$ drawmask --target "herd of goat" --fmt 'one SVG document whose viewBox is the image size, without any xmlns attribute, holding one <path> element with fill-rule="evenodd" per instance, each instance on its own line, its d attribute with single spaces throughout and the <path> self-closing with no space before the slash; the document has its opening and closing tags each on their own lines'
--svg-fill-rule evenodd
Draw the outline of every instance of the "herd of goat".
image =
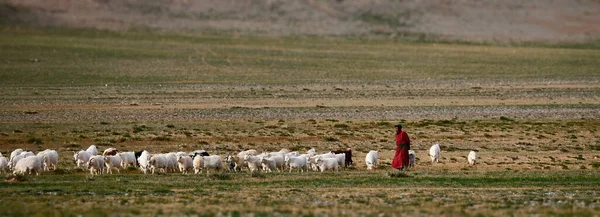
<svg viewBox="0 0 600 217">
<path fill-rule="evenodd" d="M 108 148 L 100 155 L 95 145 L 91 145 L 88 149 L 74 152 L 73 159 L 78 168 L 82 167 L 89 170 L 92 175 L 104 174 L 110 174 L 115 170 L 120 173 L 120 169 L 124 169 L 130 166 L 140 169 L 144 174 L 157 173 L 180 172 L 184 174 L 193 172 L 198 174 L 205 170 L 208 175 L 210 170 L 248 171 L 253 172 L 293 171 L 308 172 L 310 168 L 315 171 L 339 171 L 339 168 L 344 168 L 353 165 L 351 149 L 333 151 L 322 154 L 317 154 L 314 148 L 304 153 L 283 149 L 277 152 L 266 152 L 260 153 L 254 149 L 242 151 L 235 155 L 226 155 L 224 162 L 220 155 L 211 155 L 202 149 L 190 152 L 178 152 L 151 154 L 146 150 L 138 152 L 120 152 L 114 148 Z M 56 170 L 58 163 L 58 153 L 54 150 L 47 149 L 36 154 L 20 149 L 15 149 L 8 159 L 0 154 L 0 172 L 5 173 L 10 170 L 15 174 L 34 174 L 39 175 L 41 171 Z M 371 170 L 379 167 L 378 151 L 372 150 L 366 154 L 365 162 L 367 169 Z M 438 162 L 440 154 L 440 146 L 436 144 L 430 148 L 429 156 L 432 162 Z M 478 155 L 472 150 L 467 157 L 469 164 L 474 165 Z M 415 165 L 415 154 L 414 150 L 409 150 L 409 168 Z"/>
</svg>

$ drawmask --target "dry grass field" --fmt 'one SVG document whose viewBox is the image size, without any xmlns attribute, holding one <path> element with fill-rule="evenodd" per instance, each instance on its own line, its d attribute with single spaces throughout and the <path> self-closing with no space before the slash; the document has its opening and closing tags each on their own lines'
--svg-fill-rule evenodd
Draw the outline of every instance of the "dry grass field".
<svg viewBox="0 0 600 217">
<path fill-rule="evenodd" d="M 214 216 L 381 216 L 595 216 L 600 210 L 600 135 L 598 131 L 600 112 L 600 52 L 584 45 L 508 46 L 405 42 L 340 38 L 240 36 L 236 35 L 192 35 L 129 31 L 123 32 L 6 26 L 1 26 L 0 32 L 0 152 L 6 157 L 15 147 L 37 152 L 47 148 L 56 149 L 60 155 L 59 169 L 17 181 L 10 179 L 0 182 L 0 216 Z M 328 172 L 255 174 L 222 172 L 209 175 L 185 175 L 174 173 L 145 176 L 135 169 L 124 170 L 121 174 L 94 176 L 74 166 L 71 152 L 83 149 L 95 144 L 101 150 L 111 147 L 124 151 L 148 150 L 153 153 L 205 149 L 210 153 L 224 155 L 247 149 L 274 151 L 284 148 L 302 152 L 314 147 L 319 152 L 352 147 L 355 165 L 338 173 Z M 389 165 L 393 155 L 395 123 L 402 123 L 410 136 L 417 155 L 417 166 L 406 172 L 406 177 L 396 177 Z M 381 167 L 373 171 L 365 170 L 364 157 L 369 150 L 379 150 Z M 432 165 L 426 152 L 435 142 L 441 145 L 441 162 Z M 469 167 L 465 157 L 470 150 L 478 150 L 479 162 Z"/>
</svg>

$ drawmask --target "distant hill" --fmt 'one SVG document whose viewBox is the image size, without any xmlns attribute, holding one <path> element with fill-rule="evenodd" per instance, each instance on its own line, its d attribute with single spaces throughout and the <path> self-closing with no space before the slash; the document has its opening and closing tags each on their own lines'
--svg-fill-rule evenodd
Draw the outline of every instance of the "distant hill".
<svg viewBox="0 0 600 217">
<path fill-rule="evenodd" d="M 412 37 L 434 37 L 444 40 L 479 41 L 549 41 L 554 42 L 596 40 L 600 38 L 600 0 L 396 0 L 0 0 L 0 24 L 20 24 L 46 26 L 77 27 L 88 27 L 102 29 L 119 30 L 152 28 L 167 31 L 202 33 L 226 32 L 240 34 L 277 35 L 355 36 Z"/>
</svg>

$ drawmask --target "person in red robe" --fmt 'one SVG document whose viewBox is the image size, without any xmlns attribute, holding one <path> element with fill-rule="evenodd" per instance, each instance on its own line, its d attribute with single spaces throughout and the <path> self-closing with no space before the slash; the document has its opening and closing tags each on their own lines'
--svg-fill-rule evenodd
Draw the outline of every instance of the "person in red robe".
<svg viewBox="0 0 600 217">
<path fill-rule="evenodd" d="M 398 125 L 395 125 L 396 129 L 396 149 L 394 157 L 392 163 L 392 167 L 399 170 L 403 170 L 408 167 L 409 161 L 409 157 L 408 152 L 410 149 L 410 140 L 406 132 L 402 130 L 402 126 L 400 124 L 396 124 Z"/>
</svg>

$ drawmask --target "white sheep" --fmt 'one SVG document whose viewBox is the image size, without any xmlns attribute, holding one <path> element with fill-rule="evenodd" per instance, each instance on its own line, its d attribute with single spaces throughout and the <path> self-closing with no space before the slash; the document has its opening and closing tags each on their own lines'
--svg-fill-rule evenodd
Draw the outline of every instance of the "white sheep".
<svg viewBox="0 0 600 217">
<path fill-rule="evenodd" d="M 76 152 L 74 152 L 74 156 L 73 156 L 75 163 L 76 161 L 77 167 L 80 167 L 86 164 L 92 156 L 96 156 L 90 153 L 91 152 L 80 150 L 82 151 Z"/>
<path fill-rule="evenodd" d="M 111 155 L 107 156 L 104 156 L 105 163 L 106 167 L 107 174 L 112 174 L 112 168 L 114 168 L 116 169 L 119 174 L 120 172 L 119 166 L 120 167 L 122 163 L 122 160 L 120 156 L 116 155 L 113 156 Z"/>
<path fill-rule="evenodd" d="M 470 151 L 467 158 L 468 159 L 468 163 L 471 165 L 474 165 L 476 163 L 477 159 L 477 153 L 474 151 Z"/>
<path fill-rule="evenodd" d="M 138 158 L 137 160 L 139 165 L 140 170 L 146 174 L 150 171 L 150 154 L 148 151 L 144 150 Z"/>
<path fill-rule="evenodd" d="M 98 153 L 97 147 L 95 145 L 91 145 L 85 150 L 93 156 L 97 155 Z"/>
<path fill-rule="evenodd" d="M 194 169 L 196 174 L 200 174 L 202 169 L 206 169 L 207 173 L 208 176 L 209 174 L 210 169 L 221 170 L 222 168 L 222 159 L 220 155 L 202 156 L 197 155 L 194 159 Z"/>
<path fill-rule="evenodd" d="M 51 165 L 53 168 L 53 170 L 56 170 L 58 163 L 58 153 L 54 150 L 47 149 L 38 153 L 38 155 L 36 155 L 42 157 L 43 161 L 43 167 L 45 171 L 49 171 Z"/>
<path fill-rule="evenodd" d="M 414 167 L 416 164 L 416 154 L 414 150 L 410 150 L 408 151 L 409 157 L 409 162 L 408 166 L 410 167 Z"/>
<path fill-rule="evenodd" d="M 439 144 L 434 144 L 436 145 L 431 146 L 429 153 L 429 155 L 431 159 L 432 163 L 437 163 L 439 162 L 440 154 L 440 148 Z"/>
<path fill-rule="evenodd" d="M 193 164 L 193 160 L 190 156 L 186 155 L 182 155 L 184 156 L 178 156 L 177 159 L 179 169 L 183 174 L 187 174 L 189 172 L 187 171 L 191 171 L 194 169 Z"/>
<path fill-rule="evenodd" d="M 0 174 L 5 174 L 7 172 L 8 168 L 8 161 L 6 157 L 2 156 L 0 156 Z"/>
<path fill-rule="evenodd" d="M 99 155 L 95 155 L 90 157 L 88 162 L 87 163 L 87 167 L 89 170 L 92 176 L 95 174 L 98 175 L 102 174 L 105 168 L 105 162 L 103 156 Z M 83 151 L 85 152 L 89 154 L 87 151 Z"/>
<path fill-rule="evenodd" d="M 243 163 L 248 167 L 250 172 L 260 171 L 259 170 L 259 169 L 262 165 L 260 158 L 260 157 L 255 156 L 251 155 L 245 155 L 245 156 L 243 159 Z"/>
<path fill-rule="evenodd" d="M 169 161 L 164 154 L 155 154 L 157 155 L 152 155 L 150 158 L 150 168 L 153 174 L 155 173 L 157 169 L 161 170 L 164 172 L 166 172 L 168 168 Z"/>
<path fill-rule="evenodd" d="M 378 151 L 374 150 L 370 150 L 367 154 L 365 158 L 365 162 L 368 170 L 377 169 L 378 165 Z"/>
<path fill-rule="evenodd" d="M 263 170 L 263 171 L 268 172 L 273 172 L 273 170 L 277 169 L 277 165 L 275 160 L 271 159 L 272 158 L 261 157 L 260 159 Z"/>
<path fill-rule="evenodd" d="M 32 174 L 32 172 L 35 172 L 37 176 L 38 175 L 42 169 L 41 164 L 42 166 L 42 158 L 37 156 L 30 156 L 18 161 L 15 166 L 14 169 L 13 174 L 19 174 L 24 175 L 25 173 Z"/>
<path fill-rule="evenodd" d="M 121 167 L 124 169 L 128 167 L 130 165 L 134 167 L 136 167 L 136 163 L 135 154 L 134 152 L 122 152 L 117 155 L 121 157 Z"/>
<path fill-rule="evenodd" d="M 329 170 L 333 170 L 337 172 L 339 171 L 338 162 L 337 158 L 325 158 L 319 157 L 317 158 L 316 158 L 315 162 L 319 168 L 321 172 L 323 172 Z"/>
<path fill-rule="evenodd" d="M 177 158 L 178 160 L 179 156 L 189 156 L 188 153 L 184 152 L 176 152 L 175 155 Z M 192 158 L 191 155 L 190 158 Z"/>
<path fill-rule="evenodd" d="M 177 157 L 175 153 L 168 153 L 164 155 L 167 160 L 168 160 L 167 165 L 167 169 L 173 172 L 174 172 L 178 170 L 178 166 Z"/>
<path fill-rule="evenodd" d="M 296 156 L 286 156 L 285 163 L 289 168 L 289 172 L 291 173 L 293 169 L 298 168 L 300 173 L 305 171 L 308 172 L 308 165 L 307 161 L 308 159 L 307 155 L 301 155 L 301 156 L 294 157 Z"/>
</svg>

